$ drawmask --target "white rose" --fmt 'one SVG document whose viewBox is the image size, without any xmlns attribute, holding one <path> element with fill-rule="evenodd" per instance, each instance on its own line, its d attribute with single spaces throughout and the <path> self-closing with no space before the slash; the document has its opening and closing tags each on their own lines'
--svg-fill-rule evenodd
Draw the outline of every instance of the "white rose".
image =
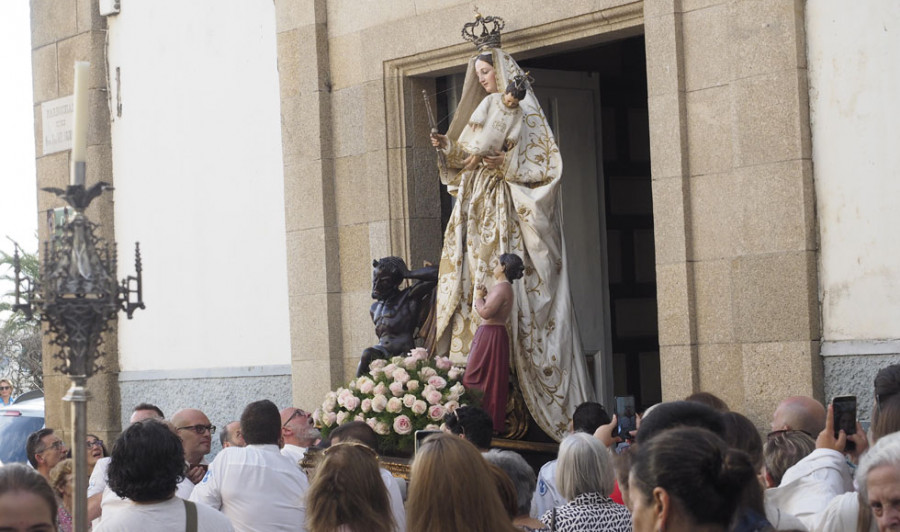
<svg viewBox="0 0 900 532">
<path fill-rule="evenodd" d="M 414 392 L 418 390 L 419 388 L 419 381 L 415 380 L 409 380 L 406 384 L 406 386 L 409 391 Z"/>
<path fill-rule="evenodd" d="M 417 415 L 422 415 L 427 411 L 428 407 L 426 402 L 422 400 L 416 400 L 411 408 L 413 412 Z"/>
<path fill-rule="evenodd" d="M 410 380 L 410 376 L 407 371 L 403 368 L 397 368 L 393 374 L 393 379 L 397 382 L 401 383 L 405 383 Z"/>
<path fill-rule="evenodd" d="M 383 412 L 387 404 L 387 399 L 385 395 L 381 394 L 376 394 L 372 400 L 372 411 L 377 412 Z"/>
<path fill-rule="evenodd" d="M 387 423 L 378 421 L 374 428 L 375 432 L 380 435 L 388 435 L 390 431 L 390 428 Z"/>
<path fill-rule="evenodd" d="M 389 388 L 393 396 L 396 397 L 403 395 L 404 391 L 403 383 L 396 381 L 390 384 Z"/>
<path fill-rule="evenodd" d="M 386 406 L 386 410 L 391 413 L 396 413 L 400 412 L 403 406 L 403 403 L 401 399 L 397 397 L 393 397 L 388 400 Z"/>
</svg>

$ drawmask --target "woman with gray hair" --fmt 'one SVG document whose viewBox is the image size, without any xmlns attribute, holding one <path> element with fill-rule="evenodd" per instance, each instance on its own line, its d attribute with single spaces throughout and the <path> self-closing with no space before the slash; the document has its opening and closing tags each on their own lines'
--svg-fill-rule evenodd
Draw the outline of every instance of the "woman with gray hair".
<svg viewBox="0 0 900 532">
<path fill-rule="evenodd" d="M 482 454 L 485 460 L 499 467 L 511 480 L 516 492 L 517 503 L 516 514 L 513 520 L 513 525 L 526 531 L 537 530 L 546 530 L 541 522 L 530 516 L 532 498 L 536 485 L 536 476 L 534 471 L 521 455 L 513 451 L 494 449 Z"/>
<path fill-rule="evenodd" d="M 856 479 L 859 489 L 860 499 L 871 508 L 872 514 L 879 530 L 894 530 L 900 527 L 900 507 L 897 503 L 900 498 L 900 433 L 893 433 L 880 438 L 876 443 L 862 458 L 856 473 Z"/>
<path fill-rule="evenodd" d="M 542 522 L 552 530 L 560 532 L 594 531 L 629 532 L 632 528 L 631 514 L 625 507 L 614 502 L 609 496 L 614 487 L 614 476 L 609 453 L 602 443 L 591 435 L 584 433 L 573 433 L 565 438 L 560 445 L 556 474 L 556 483 L 561 495 L 571 502 L 546 512 L 541 518 Z"/>
</svg>

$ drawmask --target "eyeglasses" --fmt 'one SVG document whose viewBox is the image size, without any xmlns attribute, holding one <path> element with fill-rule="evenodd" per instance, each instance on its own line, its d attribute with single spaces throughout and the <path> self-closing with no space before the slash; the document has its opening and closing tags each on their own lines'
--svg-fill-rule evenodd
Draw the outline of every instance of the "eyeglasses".
<svg viewBox="0 0 900 532">
<path fill-rule="evenodd" d="M 205 434 L 203 432 L 209 431 L 211 435 L 216 433 L 216 425 L 197 425 L 187 426 L 183 427 L 179 427 L 175 430 L 190 430 L 194 432 L 199 435 Z"/>
<path fill-rule="evenodd" d="M 0 386 L 0 390 L 10 390 L 13 388 L 10 386 Z"/>
<path fill-rule="evenodd" d="M 57 440 L 52 444 L 48 446 L 40 451 L 39 451 L 34 454 L 40 454 L 49 450 L 56 450 L 58 451 L 66 448 L 65 443 L 61 440 Z"/>
<path fill-rule="evenodd" d="M 813 436 L 809 433 L 807 431 L 795 429 L 782 429 L 774 431 L 767 434 L 767 440 L 770 440 L 781 435 L 785 435 L 795 433 L 803 433 L 812 438 Z"/>
<path fill-rule="evenodd" d="M 87 448 L 91 448 L 95 446 L 103 448 L 103 441 L 98 439 L 96 440 L 90 440 L 86 442 L 86 444 Z"/>
<path fill-rule="evenodd" d="M 294 412 L 283 425 L 283 428 L 287 426 L 290 421 L 297 417 L 304 417 L 310 415 L 302 409 L 298 409 L 294 411 Z"/>
</svg>

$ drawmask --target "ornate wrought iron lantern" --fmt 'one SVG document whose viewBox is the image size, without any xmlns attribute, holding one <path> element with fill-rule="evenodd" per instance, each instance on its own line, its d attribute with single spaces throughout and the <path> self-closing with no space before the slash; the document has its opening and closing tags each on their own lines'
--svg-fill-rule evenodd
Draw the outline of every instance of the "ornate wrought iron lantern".
<svg viewBox="0 0 900 532">
<path fill-rule="evenodd" d="M 51 336 L 51 344 L 59 349 L 52 356 L 61 361 L 56 370 L 71 377 L 72 385 L 63 399 L 72 403 L 75 458 L 75 530 L 87 530 L 86 499 L 87 484 L 86 471 L 86 405 L 89 395 L 85 388 L 86 380 L 102 368 L 97 361 L 101 358 L 102 337 L 121 309 L 131 319 L 135 310 L 145 308 L 142 298 L 142 270 L 139 243 L 135 248 L 135 275 L 116 281 L 117 259 L 115 244 L 110 245 L 97 236 L 97 226 L 86 217 L 85 211 L 92 201 L 110 187 L 102 181 L 87 189 L 83 184 L 69 185 L 65 191 L 53 188 L 43 189 L 64 198 L 72 210 L 66 209 L 62 227 L 55 227 L 43 248 L 40 282 L 22 275 L 18 251 L 14 255 L 16 310 L 30 317 L 36 313 L 47 325 L 46 333 Z M 76 171 L 84 172 L 82 161 Z"/>
</svg>

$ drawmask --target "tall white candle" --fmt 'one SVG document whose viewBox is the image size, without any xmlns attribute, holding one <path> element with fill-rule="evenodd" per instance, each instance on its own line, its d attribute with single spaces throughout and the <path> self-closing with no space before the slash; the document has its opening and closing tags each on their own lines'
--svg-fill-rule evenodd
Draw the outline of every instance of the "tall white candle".
<svg viewBox="0 0 900 532">
<path fill-rule="evenodd" d="M 74 115 L 72 159 L 71 184 L 76 185 L 84 185 L 84 172 L 83 167 L 78 171 L 79 164 L 86 162 L 86 155 L 88 116 L 88 82 L 90 62 L 76 61 L 74 67 Z"/>
</svg>

